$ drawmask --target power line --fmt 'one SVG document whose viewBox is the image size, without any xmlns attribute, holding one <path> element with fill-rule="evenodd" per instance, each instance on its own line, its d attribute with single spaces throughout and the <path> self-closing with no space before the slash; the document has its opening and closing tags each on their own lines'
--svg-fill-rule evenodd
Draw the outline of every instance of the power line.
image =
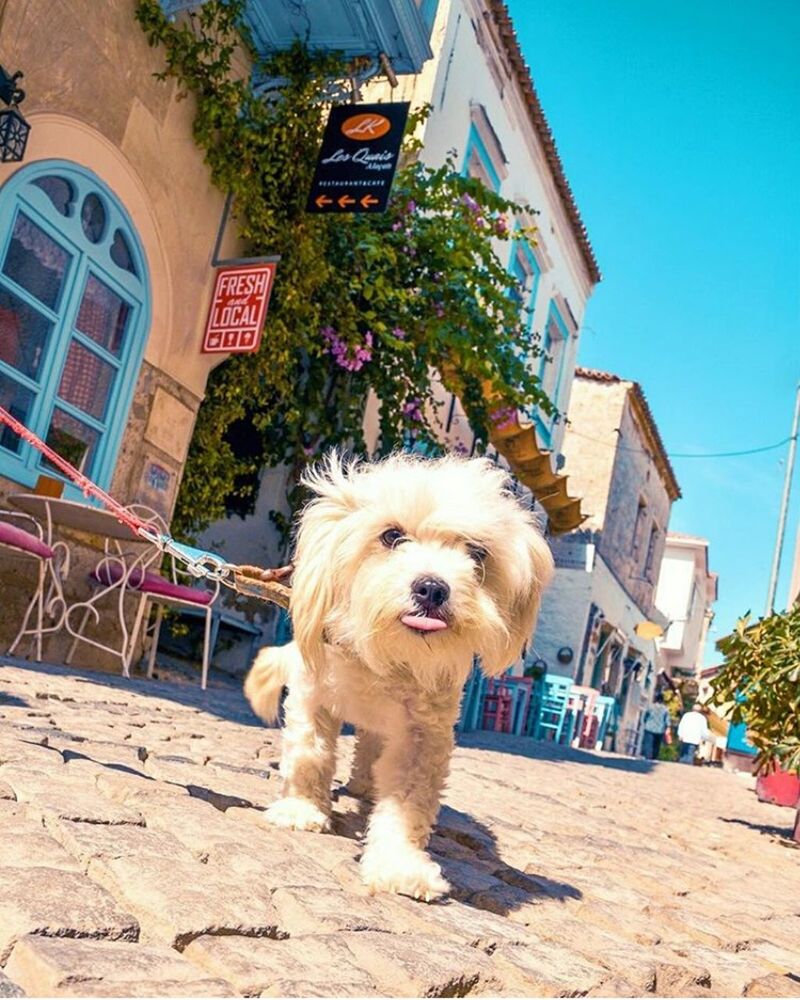
<svg viewBox="0 0 800 1000">
<path fill-rule="evenodd" d="M 755 448 L 737 451 L 710 453 L 678 453 L 668 452 L 669 458 L 709 458 L 732 457 L 742 456 L 774 450 L 782 446 L 795 439 L 792 435 L 780 441 L 773 444 Z"/>
<path fill-rule="evenodd" d="M 779 448 L 796 439 L 796 436 L 792 435 L 772 444 L 744 450 L 708 453 L 689 453 L 665 452 L 670 459 L 677 458 L 683 458 L 701 459 L 735 457 L 743 456 L 770 451 Z M 645 455 L 651 454 L 644 449 L 629 446 L 600 439 L 581 433 L 568 425 L 569 432 L 590 441 L 612 448 Z"/>
</svg>

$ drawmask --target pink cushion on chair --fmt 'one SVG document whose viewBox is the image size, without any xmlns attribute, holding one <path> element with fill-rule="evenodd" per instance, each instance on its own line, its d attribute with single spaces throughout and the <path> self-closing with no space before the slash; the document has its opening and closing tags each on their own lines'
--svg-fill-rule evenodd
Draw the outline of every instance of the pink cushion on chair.
<svg viewBox="0 0 800 1000">
<path fill-rule="evenodd" d="M 145 574 L 143 583 L 139 584 L 136 589 L 140 591 L 169 599 L 175 599 L 199 605 L 207 605 L 212 602 L 213 594 L 209 591 L 175 583 L 155 573 L 149 572 Z"/>
<path fill-rule="evenodd" d="M 167 599 L 173 599 L 204 606 L 208 605 L 212 602 L 213 594 L 209 591 L 175 583 L 154 572 L 144 572 L 137 568 L 131 573 L 128 583 L 129 587 L 140 592 Z M 119 582 L 124 573 L 120 563 L 110 562 L 102 564 L 92 572 L 91 578 L 104 586 Z"/>
<path fill-rule="evenodd" d="M 54 553 L 52 549 L 37 537 L 21 528 L 0 521 L 0 544 L 12 547 L 29 553 L 41 559 L 51 559 Z"/>
<path fill-rule="evenodd" d="M 124 574 L 124 570 L 120 564 L 116 562 L 102 563 L 91 572 L 90 578 L 103 586 L 109 586 L 119 583 Z M 134 588 L 138 588 L 142 582 L 143 574 L 141 568 L 137 568 L 132 571 L 128 584 Z"/>
</svg>

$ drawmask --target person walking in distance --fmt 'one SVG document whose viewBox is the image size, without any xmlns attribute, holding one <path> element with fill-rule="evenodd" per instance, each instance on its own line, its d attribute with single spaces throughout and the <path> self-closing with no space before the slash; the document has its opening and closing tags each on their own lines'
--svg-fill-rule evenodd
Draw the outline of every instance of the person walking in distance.
<svg viewBox="0 0 800 1000">
<path fill-rule="evenodd" d="M 657 691 L 653 703 L 649 706 L 645 714 L 643 726 L 644 731 L 642 749 L 643 754 L 648 760 L 658 760 L 661 744 L 665 739 L 669 742 L 670 724 L 670 712 L 664 703 L 662 691 Z"/>
<path fill-rule="evenodd" d="M 700 744 L 709 737 L 709 727 L 705 716 L 699 703 L 695 703 L 690 711 L 685 713 L 680 720 L 678 728 L 678 736 L 680 743 L 680 763 L 693 764 Z"/>
</svg>

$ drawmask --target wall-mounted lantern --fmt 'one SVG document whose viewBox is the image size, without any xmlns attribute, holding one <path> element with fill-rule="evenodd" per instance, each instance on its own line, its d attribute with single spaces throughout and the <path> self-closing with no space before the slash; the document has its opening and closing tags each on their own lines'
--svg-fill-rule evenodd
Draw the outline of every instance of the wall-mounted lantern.
<svg viewBox="0 0 800 1000">
<path fill-rule="evenodd" d="M 0 98 L 7 105 L 6 109 L 0 110 L 0 162 L 17 162 L 23 159 L 30 130 L 30 126 L 19 110 L 19 105 L 25 97 L 25 92 L 16 84 L 23 75 L 19 70 L 10 77 L 0 65 Z"/>
</svg>

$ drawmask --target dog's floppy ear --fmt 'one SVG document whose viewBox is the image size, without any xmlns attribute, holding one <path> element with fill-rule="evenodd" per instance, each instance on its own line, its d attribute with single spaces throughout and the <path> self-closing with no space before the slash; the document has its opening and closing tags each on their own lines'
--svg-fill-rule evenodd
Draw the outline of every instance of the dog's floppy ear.
<svg viewBox="0 0 800 1000">
<path fill-rule="evenodd" d="M 304 661 L 312 669 L 322 666 L 324 658 L 324 628 L 335 601 L 335 578 L 341 561 L 337 553 L 347 535 L 346 519 L 357 507 L 351 480 L 356 465 L 345 466 L 340 456 L 334 451 L 322 465 L 310 470 L 303 476 L 302 483 L 315 494 L 302 513 L 298 530 L 294 561 L 295 565 L 290 603 L 294 637 Z"/>
<path fill-rule="evenodd" d="M 506 627 L 505 632 L 493 636 L 494 641 L 480 652 L 482 669 L 488 676 L 499 676 L 518 659 L 532 635 L 537 617 L 542 594 L 552 577 L 554 570 L 553 558 L 547 543 L 533 523 L 526 523 L 523 530 L 514 534 L 510 585 L 505 596 L 505 607 L 501 607 Z"/>
</svg>

